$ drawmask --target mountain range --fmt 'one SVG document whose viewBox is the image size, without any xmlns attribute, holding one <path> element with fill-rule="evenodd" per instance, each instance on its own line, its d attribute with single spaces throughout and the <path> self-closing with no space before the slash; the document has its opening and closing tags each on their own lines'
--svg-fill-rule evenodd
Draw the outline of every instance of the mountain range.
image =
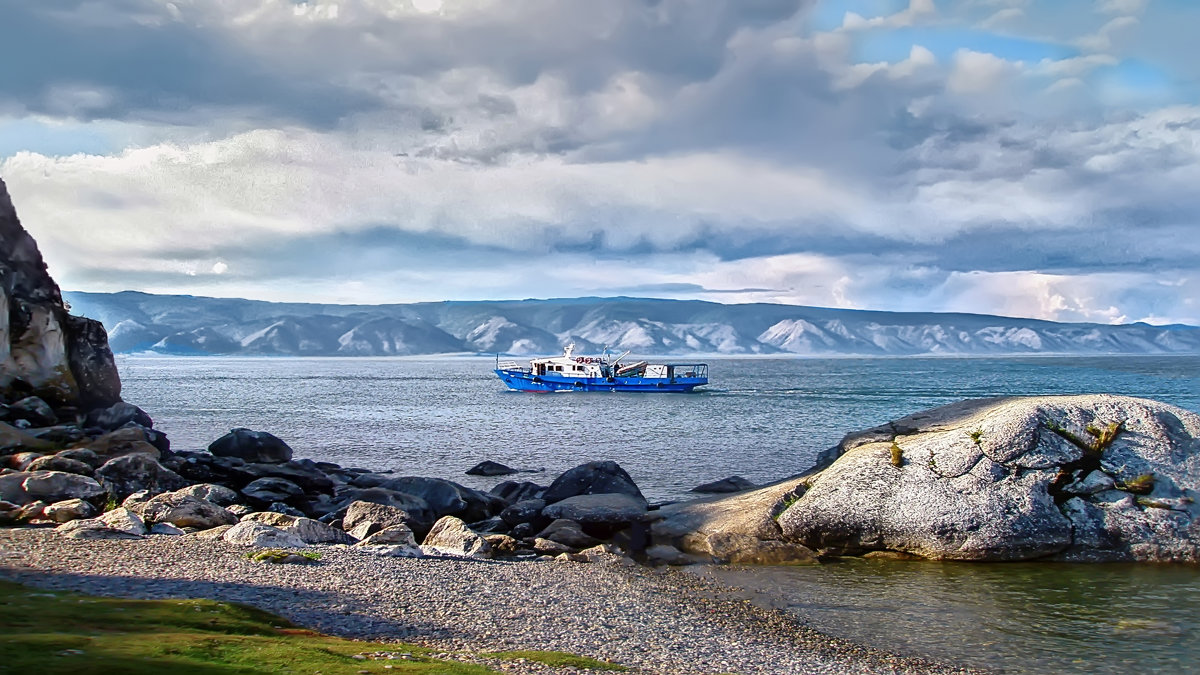
<svg viewBox="0 0 1200 675">
<path fill-rule="evenodd" d="M 374 356 L 462 353 L 555 354 L 568 342 L 576 343 L 578 353 L 595 353 L 604 347 L 641 354 L 809 354 L 814 355 L 1021 354 L 1200 353 L 1200 327 L 1178 325 L 1058 323 L 1040 320 L 957 313 L 910 313 L 838 309 L 772 304 L 738 304 L 622 297 L 500 301 L 458 301 L 381 305 L 342 305 L 272 302 L 124 291 L 117 293 L 64 292 L 75 313 L 103 322 L 113 351 L 120 353 Z"/>
</svg>

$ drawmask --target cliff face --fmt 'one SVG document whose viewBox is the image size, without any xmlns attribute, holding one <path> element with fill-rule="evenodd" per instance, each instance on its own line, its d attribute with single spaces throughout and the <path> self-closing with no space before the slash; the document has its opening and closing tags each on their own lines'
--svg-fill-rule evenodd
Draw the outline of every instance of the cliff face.
<svg viewBox="0 0 1200 675">
<path fill-rule="evenodd" d="M 4 183 L 0 179 L 0 400 L 10 402 L 34 394 L 56 406 L 75 406 L 85 410 L 120 402 L 120 381 L 107 340 L 107 335 L 99 322 L 70 315 L 64 307 L 59 288 L 49 275 L 36 243 L 20 224 Z"/>
</svg>

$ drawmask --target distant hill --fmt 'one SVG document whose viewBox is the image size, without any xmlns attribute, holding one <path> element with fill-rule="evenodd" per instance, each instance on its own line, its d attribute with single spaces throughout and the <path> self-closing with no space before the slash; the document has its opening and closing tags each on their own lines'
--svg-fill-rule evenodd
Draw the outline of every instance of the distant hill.
<svg viewBox="0 0 1200 675">
<path fill-rule="evenodd" d="M 166 354 L 321 355 L 372 356 L 466 352 L 551 355 L 573 340 L 579 353 L 595 352 L 606 346 L 639 354 L 803 354 L 822 355 L 1013 354 L 1200 353 L 1200 328 L 1189 326 L 1112 325 L 1065 323 L 970 314 L 881 312 L 769 304 L 728 305 L 709 302 L 617 297 L 510 301 L 450 302 L 385 305 L 337 305 L 290 303 L 122 292 L 116 294 L 65 292 L 74 312 L 103 322 L 114 352 L 154 352 Z"/>
</svg>

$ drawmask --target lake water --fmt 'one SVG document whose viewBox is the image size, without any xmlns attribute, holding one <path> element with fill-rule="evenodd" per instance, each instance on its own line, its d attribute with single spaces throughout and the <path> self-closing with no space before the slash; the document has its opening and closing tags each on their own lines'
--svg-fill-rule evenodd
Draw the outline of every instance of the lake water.
<svg viewBox="0 0 1200 675">
<path fill-rule="evenodd" d="M 412 475 L 439 476 L 485 490 L 502 479 L 468 478 L 462 472 L 483 459 L 546 472 L 524 477 L 545 484 L 560 472 L 585 461 L 609 458 L 624 466 L 651 501 L 685 499 L 694 485 L 736 473 L 760 484 L 801 472 L 845 434 L 920 410 L 966 398 L 1012 394 L 1116 393 L 1154 398 L 1200 413 L 1200 357 L 1118 357 L 835 359 L 709 359 L 712 384 L 704 392 L 678 395 L 589 393 L 535 395 L 509 392 L 491 372 L 491 358 L 243 358 L 118 357 L 125 398 L 145 408 L 178 449 L 201 448 L 236 425 L 273 432 L 291 444 L 297 456 Z M 822 631 L 889 650 L 1016 672 L 1193 672 L 1200 653 L 1200 569 L 1179 566 L 962 564 L 850 561 L 810 567 L 722 571 L 760 602 L 791 611 Z"/>
</svg>

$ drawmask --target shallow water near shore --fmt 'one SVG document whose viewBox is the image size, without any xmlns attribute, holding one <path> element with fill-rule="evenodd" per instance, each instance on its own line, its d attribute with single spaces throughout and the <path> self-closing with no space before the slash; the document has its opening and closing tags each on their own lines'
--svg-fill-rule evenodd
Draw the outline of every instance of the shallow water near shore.
<svg viewBox="0 0 1200 675">
<path fill-rule="evenodd" d="M 491 372 L 492 358 L 198 358 L 122 356 L 118 360 L 126 399 L 146 408 L 177 449 L 201 449 L 232 427 L 241 426 L 277 433 L 303 457 L 407 475 L 438 476 L 486 490 L 504 478 L 472 478 L 462 472 L 484 459 L 545 472 L 511 476 L 545 484 L 560 472 L 585 461 L 609 458 L 623 465 L 651 501 L 688 499 L 690 487 L 736 473 L 760 484 L 801 472 L 845 434 L 921 410 L 967 398 L 1024 394 L 1112 393 L 1154 398 L 1200 413 L 1200 356 L 961 358 L 709 359 L 712 385 L 696 394 L 525 394 L 508 391 Z M 1200 568 L 1144 565 L 959 564 L 850 561 L 812 567 L 720 571 L 759 601 L 795 614 L 824 632 L 892 651 L 1011 672 L 1191 672 L 1200 654 Z"/>
</svg>

